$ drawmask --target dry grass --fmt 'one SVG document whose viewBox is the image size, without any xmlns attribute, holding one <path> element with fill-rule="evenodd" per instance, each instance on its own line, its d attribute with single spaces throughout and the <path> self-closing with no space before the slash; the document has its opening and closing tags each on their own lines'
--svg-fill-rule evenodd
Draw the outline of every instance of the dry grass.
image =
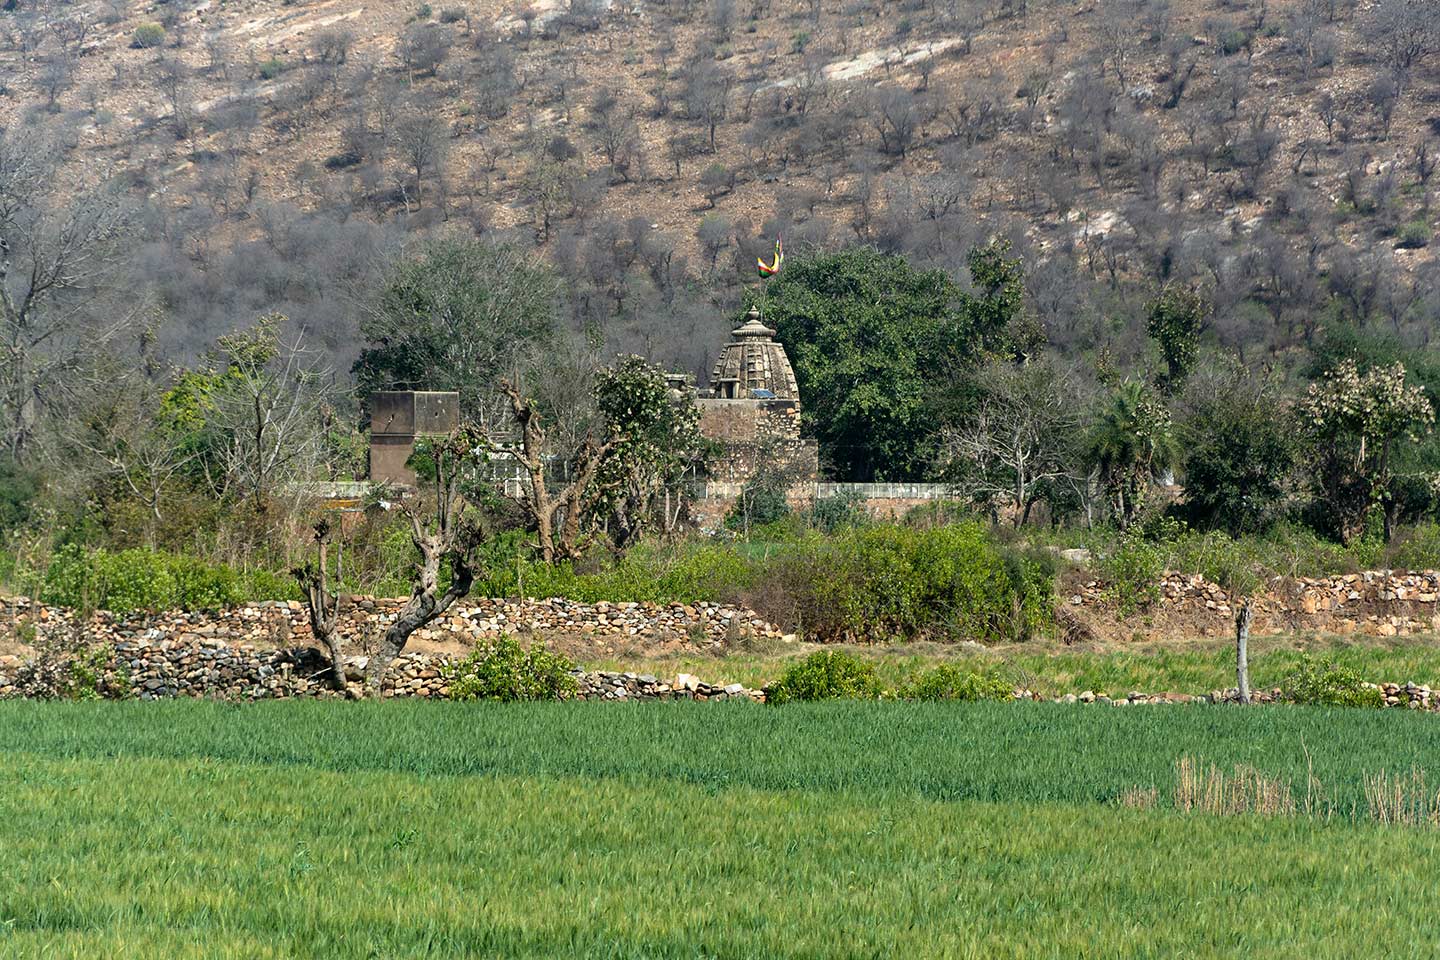
<svg viewBox="0 0 1440 960">
<path fill-rule="evenodd" d="M 1426 826 L 1440 825 L 1440 790 L 1427 785 L 1425 771 L 1417 765 L 1412 767 L 1408 775 L 1401 774 L 1391 775 L 1384 771 L 1364 776 L 1364 789 L 1367 808 L 1371 818 L 1380 823 L 1389 825 Z"/>
<path fill-rule="evenodd" d="M 1224 816 L 1247 814 L 1258 814 L 1268 816 L 1293 816 L 1297 810 L 1291 785 L 1285 780 L 1268 775 L 1250 766 L 1237 764 L 1229 774 L 1213 764 L 1203 768 L 1194 758 L 1183 757 L 1176 763 L 1175 808 L 1184 813 L 1200 813 Z"/>
<path fill-rule="evenodd" d="M 1214 764 L 1204 765 L 1193 757 L 1183 756 L 1175 764 L 1174 808 L 1181 813 L 1220 816 L 1258 815 L 1262 816 L 1303 817 L 1328 821 L 1348 812 L 1350 820 L 1358 819 L 1354 803 L 1347 812 L 1329 797 L 1315 773 L 1307 750 L 1307 772 L 1304 798 L 1298 800 L 1289 780 L 1264 773 L 1249 765 L 1237 764 L 1229 773 Z M 1366 817 L 1377 823 L 1390 826 L 1423 827 L 1440 826 L 1440 788 L 1429 785 L 1424 769 L 1415 764 L 1407 774 L 1391 774 L 1386 770 L 1362 775 Z M 1135 785 L 1121 790 L 1118 805 L 1131 809 L 1151 809 L 1159 805 L 1160 793 L 1157 787 Z"/>
</svg>

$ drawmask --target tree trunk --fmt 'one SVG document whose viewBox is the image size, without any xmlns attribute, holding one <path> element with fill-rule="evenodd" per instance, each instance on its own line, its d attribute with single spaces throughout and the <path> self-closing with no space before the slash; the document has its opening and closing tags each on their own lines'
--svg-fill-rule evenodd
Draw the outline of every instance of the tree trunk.
<svg viewBox="0 0 1440 960">
<path fill-rule="evenodd" d="M 437 597 L 439 566 L 443 554 L 433 538 L 425 542 L 417 542 L 422 554 L 419 572 L 412 594 L 392 625 L 385 631 L 378 648 L 367 664 L 367 684 L 371 697 L 380 697 L 384 679 L 391 664 L 404 648 L 412 634 L 445 613 L 455 601 L 467 595 L 473 583 L 474 571 L 469 563 L 452 554 L 453 580 L 445 595 Z"/>
<path fill-rule="evenodd" d="M 316 525 L 317 563 L 295 568 L 291 571 L 304 591 L 307 612 L 313 635 L 325 648 L 329 658 L 332 689 L 345 691 L 344 663 L 343 652 L 338 633 L 339 594 L 328 591 L 329 576 L 327 541 L 330 529 L 328 521 L 323 520 Z M 339 561 L 343 563 L 343 548 L 342 544 Z"/>
<path fill-rule="evenodd" d="M 1237 676 L 1237 685 L 1240 702 L 1247 705 L 1251 702 L 1250 686 L 1248 670 L 1248 638 L 1253 616 L 1250 600 L 1246 598 L 1241 604 L 1236 616 Z"/>
</svg>

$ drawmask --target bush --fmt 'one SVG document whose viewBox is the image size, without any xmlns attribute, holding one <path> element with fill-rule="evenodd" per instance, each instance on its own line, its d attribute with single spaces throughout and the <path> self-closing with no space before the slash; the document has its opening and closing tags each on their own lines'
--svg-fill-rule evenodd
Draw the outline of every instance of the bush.
<svg viewBox="0 0 1440 960">
<path fill-rule="evenodd" d="M 1222 33 L 1218 38 L 1221 51 L 1225 56 L 1232 56 L 1244 50 L 1253 40 L 1253 34 L 1243 29 L 1230 29 Z"/>
<path fill-rule="evenodd" d="M 766 690 L 766 703 L 777 705 L 793 702 L 804 702 L 840 699 L 877 699 L 882 694 L 882 687 L 873 665 L 846 653 L 835 651 L 822 651 L 810 655 L 800 662 L 789 667 L 778 682 Z"/>
<path fill-rule="evenodd" d="M 1383 696 L 1378 688 L 1365 686 L 1360 676 L 1351 669 L 1339 666 L 1327 658 L 1315 663 L 1308 655 L 1304 655 L 1296 669 L 1282 681 L 1281 688 L 1286 699 L 1298 704 L 1328 706 L 1370 707 L 1375 708 L 1383 706 Z"/>
<path fill-rule="evenodd" d="M 1099 563 L 1100 571 L 1107 584 L 1105 592 L 1106 598 L 1115 604 L 1119 615 L 1122 619 L 1158 601 L 1160 594 L 1160 582 L 1166 568 L 1164 552 L 1159 544 L 1133 532 L 1123 537 L 1113 551 Z"/>
<path fill-rule="evenodd" d="M 1431 241 L 1432 233 L 1429 224 L 1422 220 L 1417 220 L 1403 224 L 1399 230 L 1398 239 L 1398 247 L 1408 249 L 1415 249 L 1427 247 Z"/>
<path fill-rule="evenodd" d="M 831 533 L 841 528 L 857 526 L 865 521 L 867 517 L 864 505 L 865 501 L 864 497 L 855 492 L 845 492 L 816 500 L 809 513 L 809 520 L 814 527 L 827 533 Z"/>
<path fill-rule="evenodd" d="M 468 16 L 467 10 L 462 7 L 447 7 L 442 9 L 439 15 L 439 21 L 444 24 L 452 24 L 466 20 Z"/>
<path fill-rule="evenodd" d="M 11 463 L 0 463 L 0 534 L 20 527 L 29 521 L 32 515 L 34 503 L 39 493 L 40 486 L 38 474 Z"/>
<path fill-rule="evenodd" d="M 725 518 L 725 526 L 730 530 L 748 531 L 754 527 L 775 523 L 789 516 L 790 510 L 786 495 L 788 485 L 786 478 L 762 472 L 756 474 L 744 484 L 740 495 Z"/>
<path fill-rule="evenodd" d="M 465 659 L 444 668 L 443 675 L 448 681 L 450 699 L 460 701 L 489 700 L 509 702 L 568 699 L 576 693 L 578 684 L 571 671 L 575 669 L 574 663 L 565 656 L 548 652 L 542 643 L 533 643 L 528 650 L 506 633 L 491 643 L 478 646 Z"/>
<path fill-rule="evenodd" d="M 805 630 L 823 640 L 888 640 L 894 638 L 960 638 L 984 641 L 1022 641 L 1046 629 L 1053 619 L 1054 557 L 1046 551 L 1021 552 L 996 543 L 981 524 L 972 522 L 926 529 L 880 524 L 852 529 L 830 538 L 814 538 L 792 547 L 799 560 L 777 569 L 772 562 L 760 575 L 765 580 L 773 569 L 792 578 L 783 585 L 792 597 Z"/>
<path fill-rule="evenodd" d="M 344 169 L 356 166 L 363 162 L 363 156 L 355 150 L 349 149 L 328 156 L 323 163 L 324 167 L 329 170 L 335 170 Z"/>
<path fill-rule="evenodd" d="M 1004 701 L 1014 698 L 1011 685 L 1002 680 L 965 670 L 955 665 L 940 665 L 918 675 L 900 687 L 898 695 L 904 699 L 928 701 Z"/>
<path fill-rule="evenodd" d="M 153 22 L 146 22 L 136 27 L 132 35 L 132 46 L 139 49 L 151 49 L 159 46 L 164 42 L 166 35 L 165 29 L 161 24 Z"/>
<path fill-rule="evenodd" d="M 286 69 L 284 63 L 274 57 L 260 63 L 257 68 L 260 79 L 265 80 L 272 80 L 280 76 Z"/>
<path fill-rule="evenodd" d="M 44 602 L 84 610 L 103 609 L 113 611 L 180 609 L 212 609 L 244 601 L 240 577 L 228 567 L 212 565 L 187 557 L 140 549 L 111 552 L 103 549 L 87 551 L 76 543 L 61 547 L 52 558 L 43 580 L 41 598 Z"/>
</svg>

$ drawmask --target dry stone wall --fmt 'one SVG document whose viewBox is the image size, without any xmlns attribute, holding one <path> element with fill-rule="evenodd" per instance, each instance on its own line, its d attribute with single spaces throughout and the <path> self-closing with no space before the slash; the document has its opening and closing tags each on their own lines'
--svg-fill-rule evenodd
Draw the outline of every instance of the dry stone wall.
<svg viewBox="0 0 1440 960">
<path fill-rule="evenodd" d="M 1440 571 L 1407 572 L 1382 570 L 1315 578 L 1275 580 L 1264 594 L 1254 600 L 1254 633 L 1273 633 L 1313 630 L 1343 634 L 1389 636 L 1440 632 Z M 1235 600 L 1223 588 L 1199 575 L 1168 573 L 1160 585 L 1159 609 L 1202 620 L 1212 620 L 1218 629 L 1228 629 L 1235 612 Z M 1066 598 L 1071 607 L 1102 608 L 1109 606 L 1104 582 L 1094 579 Z"/>
<path fill-rule="evenodd" d="M 330 689 L 328 664 L 317 649 L 304 647 L 260 651 L 250 644 L 232 646 L 212 638 L 181 640 L 120 639 L 107 648 L 103 662 L 94 666 L 87 688 L 100 697 L 119 699 L 205 698 L 238 701 L 307 697 L 356 699 L 364 695 L 360 682 L 366 662 L 363 656 L 346 660 L 347 688 L 343 692 Z M 764 693 L 739 684 L 713 685 L 686 673 L 669 680 L 635 672 L 576 671 L 577 699 L 615 701 L 685 699 L 703 701 L 742 700 L 763 701 Z M 75 677 L 67 657 L 52 663 L 0 656 L 0 699 L 57 697 L 71 692 Z M 393 663 L 381 692 L 384 697 L 447 698 L 450 692 L 446 673 L 451 657 L 407 653 Z"/>
<path fill-rule="evenodd" d="M 750 610 L 722 604 L 580 603 L 562 599 L 510 600 L 477 598 L 458 605 L 447 615 L 414 635 L 414 640 L 472 642 L 506 633 L 558 637 L 611 638 L 645 641 L 684 640 L 696 646 L 717 645 L 740 637 L 778 638 L 783 632 Z M 22 598 L 0 598 L 0 635 L 33 635 L 42 641 L 52 636 L 81 645 L 106 644 L 121 640 L 200 642 L 209 640 L 266 647 L 303 646 L 314 641 L 307 615 L 299 601 L 257 601 L 218 611 L 118 614 L 101 611 L 83 619 L 70 610 Z M 354 596 L 342 606 L 340 632 L 347 645 L 361 645 L 378 636 L 395 617 L 405 600 Z"/>
</svg>

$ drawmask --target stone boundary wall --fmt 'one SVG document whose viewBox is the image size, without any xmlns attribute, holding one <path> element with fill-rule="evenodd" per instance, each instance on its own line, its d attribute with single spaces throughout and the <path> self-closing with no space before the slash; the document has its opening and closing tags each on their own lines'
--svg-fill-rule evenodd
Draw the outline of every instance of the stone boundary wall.
<svg viewBox="0 0 1440 960">
<path fill-rule="evenodd" d="M 306 647 L 261 651 L 248 644 L 231 646 L 214 638 L 154 641 L 143 639 L 119 639 L 112 644 L 106 661 L 95 668 L 89 684 L 97 695 L 110 699 L 157 700 L 179 698 L 254 701 L 300 698 L 360 699 L 366 694 L 360 682 L 367 661 L 362 657 L 346 658 L 347 688 L 343 692 L 330 689 L 326 660 L 316 648 Z M 765 692 L 738 684 L 709 684 L 690 674 L 679 674 L 672 680 L 634 672 L 576 671 L 577 700 L 618 702 L 672 700 L 765 702 Z M 75 678 L 70 659 L 26 662 L 15 656 L 0 656 L 0 699 L 46 699 L 64 695 Z M 449 691 L 445 670 L 452 658 L 422 654 L 405 654 L 395 660 L 381 692 L 384 698 L 447 699 Z M 1091 691 L 1047 697 L 1022 687 L 1012 691 L 1013 701 L 1126 706 L 1234 703 L 1239 697 L 1234 689 L 1201 694 L 1131 692 L 1112 696 Z M 1440 710 L 1440 701 L 1429 687 L 1408 683 L 1366 684 L 1381 691 L 1384 707 L 1429 711 Z M 1281 690 L 1256 691 L 1252 699 L 1259 704 L 1283 703 Z"/>
<path fill-rule="evenodd" d="M 330 690 L 327 663 L 318 649 L 306 647 L 262 651 L 249 644 L 231 646 L 214 638 L 154 641 L 142 638 L 114 640 L 109 657 L 96 673 L 93 684 L 102 697 L 117 699 L 209 698 L 235 701 L 299 698 L 360 698 L 364 692 L 360 682 L 366 661 L 363 657 L 346 658 L 347 691 Z M 670 681 L 631 672 L 575 671 L 579 700 L 764 700 L 763 691 L 746 689 L 742 684 L 711 685 L 685 673 Z M 381 693 L 385 697 L 447 698 L 450 689 L 443 673 L 452 658 L 422 654 L 404 654 L 393 662 Z M 18 657 L 0 657 L 0 699 L 56 697 L 73 677 L 67 659 L 36 671 Z"/>
<path fill-rule="evenodd" d="M 517 600 L 474 598 L 459 603 L 445 616 L 413 635 L 415 640 L 472 642 L 504 633 L 579 638 L 610 637 L 643 641 L 687 639 L 698 645 L 716 645 L 738 637 L 779 638 L 783 632 L 749 610 L 722 604 L 582 603 L 561 599 Z M 297 601 L 252 602 L 217 611 L 118 614 L 100 611 L 81 621 L 73 611 L 20 597 L 0 599 L 0 635 L 34 630 L 39 639 L 58 637 L 84 644 L 108 643 L 129 639 L 190 642 L 208 640 L 273 647 L 306 646 L 314 640 L 304 606 Z M 354 596 L 342 604 L 339 633 L 347 645 L 360 644 L 379 635 L 394 619 L 405 600 Z"/>
<path fill-rule="evenodd" d="M 1317 578 L 1283 579 L 1271 583 L 1265 593 L 1253 601 L 1255 633 L 1276 633 L 1308 629 L 1344 634 L 1387 636 L 1440 632 L 1440 571 L 1411 572 L 1379 570 Z M 1160 584 L 1159 610 L 1213 620 L 1217 628 L 1227 628 L 1235 616 L 1235 600 L 1220 586 L 1198 575 L 1167 573 Z M 1092 579 L 1065 600 L 1071 607 L 1102 608 L 1110 606 L 1104 582 Z"/>
</svg>

